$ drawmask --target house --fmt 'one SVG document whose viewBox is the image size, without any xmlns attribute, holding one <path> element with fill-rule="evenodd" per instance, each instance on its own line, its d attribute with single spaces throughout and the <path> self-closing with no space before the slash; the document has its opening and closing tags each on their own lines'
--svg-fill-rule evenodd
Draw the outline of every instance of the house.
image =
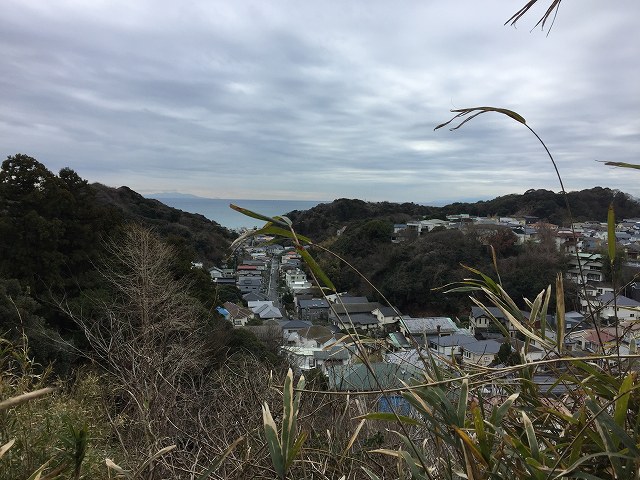
<svg viewBox="0 0 640 480">
<path fill-rule="evenodd" d="M 293 329 L 288 329 L 289 333 L 285 339 L 286 345 L 291 345 L 307 347 L 322 347 L 333 344 L 337 342 L 334 332 L 326 326 L 317 325 L 313 325 L 305 328 L 292 330 Z"/>
<path fill-rule="evenodd" d="M 249 321 L 255 317 L 254 312 L 250 309 L 236 304 L 231 302 L 226 302 L 223 304 L 224 310 L 229 314 L 224 317 L 231 322 L 234 327 L 244 327 L 247 323 Z"/>
<path fill-rule="evenodd" d="M 353 303 L 347 302 L 335 303 L 329 313 L 329 318 L 334 325 L 341 329 L 353 328 L 370 329 L 379 327 L 378 317 L 371 312 L 383 306 L 377 302 L 369 302 L 365 299 L 365 303 Z M 337 301 L 353 298 L 363 298 L 365 297 L 342 297 Z"/>
<path fill-rule="evenodd" d="M 284 277 L 284 281 L 288 289 L 294 292 L 298 290 L 311 288 L 312 284 L 308 280 L 305 272 L 299 269 L 291 270 L 285 272 Z"/>
<path fill-rule="evenodd" d="M 313 299 L 302 299 L 296 298 L 296 302 L 297 312 L 300 319 L 311 321 L 328 320 L 329 314 L 329 305 L 327 301 L 323 299 L 311 298 Z"/>
<path fill-rule="evenodd" d="M 212 279 L 215 281 L 218 279 L 235 279 L 235 271 L 230 268 L 215 267 L 215 266 L 209 269 L 209 273 Z"/>
<path fill-rule="evenodd" d="M 275 319 L 279 319 L 283 317 L 280 309 L 274 306 L 272 301 L 248 301 L 248 306 L 254 314 L 262 320 Z"/>
<path fill-rule="evenodd" d="M 286 339 L 293 333 L 297 333 L 302 330 L 306 329 L 312 326 L 310 322 L 299 320 L 288 320 L 290 321 L 285 321 L 281 323 L 284 337 Z"/>
<path fill-rule="evenodd" d="M 611 349 L 615 347 L 615 337 L 616 336 L 602 330 L 590 329 L 584 329 L 567 334 L 567 338 L 571 340 L 580 350 L 593 353 L 608 353 Z"/>
<path fill-rule="evenodd" d="M 236 285 L 242 294 L 248 293 L 252 293 L 252 292 L 256 293 L 260 292 L 262 287 L 262 283 L 261 278 L 247 277 L 241 277 L 237 279 Z"/>
<path fill-rule="evenodd" d="M 481 366 L 487 366 L 492 363 L 501 346 L 501 343 L 492 339 L 487 340 L 479 340 L 475 342 L 469 343 L 461 347 L 463 362 L 469 364 Z"/>
<path fill-rule="evenodd" d="M 379 325 L 389 325 L 396 324 L 402 320 L 402 315 L 395 307 L 389 307 L 382 306 L 375 308 L 371 313 L 377 318 Z"/>
<path fill-rule="evenodd" d="M 463 350 L 468 344 L 479 342 L 475 337 L 468 335 L 455 333 L 450 335 L 440 336 L 436 335 L 428 338 L 428 346 L 434 354 L 436 354 L 443 359 L 451 361 L 457 361 L 461 360 Z"/>
<path fill-rule="evenodd" d="M 364 304 L 370 301 L 365 297 L 359 296 L 351 296 L 345 293 L 340 293 L 338 294 L 333 294 L 326 297 L 329 302 L 335 304 Z"/>
<path fill-rule="evenodd" d="M 364 330 L 373 330 L 379 327 L 378 319 L 371 313 L 342 313 L 332 320 L 335 326 L 342 330 L 348 330 L 354 328 Z"/>
<path fill-rule="evenodd" d="M 482 308 L 475 306 L 473 306 L 470 313 L 469 320 L 469 329 L 474 336 L 493 337 L 499 338 L 503 336 L 501 329 L 497 326 L 492 318 L 492 316 L 502 324 L 509 332 L 512 337 L 516 335 L 516 331 L 502 311 L 496 307 L 487 307 L 486 311 Z"/>
<path fill-rule="evenodd" d="M 350 354 L 348 350 L 340 346 L 337 346 L 327 349 L 312 347 L 283 346 L 281 350 L 282 354 L 286 357 L 290 365 L 298 372 L 303 373 L 315 368 L 320 368 L 326 376 L 332 369 L 347 365 L 350 359 Z"/>
<path fill-rule="evenodd" d="M 638 320 L 640 317 L 640 302 L 621 295 L 614 296 L 613 292 L 607 292 L 595 297 L 593 308 L 599 309 L 599 317 L 601 321 L 609 322 L 614 320 L 617 316 L 618 321 L 625 320 Z"/>
<path fill-rule="evenodd" d="M 349 364 L 340 366 L 336 366 L 328 370 L 329 389 L 339 391 L 375 391 L 380 390 L 380 387 L 386 389 L 403 387 L 403 383 L 410 384 L 420 379 L 420 375 L 418 371 L 410 365 L 404 364 L 382 362 L 370 363 L 373 373 L 362 363 Z"/>
<path fill-rule="evenodd" d="M 571 255 L 568 260 L 568 268 L 566 274 L 566 278 L 580 285 L 584 283 L 583 280 L 587 282 L 604 282 L 604 275 L 602 271 L 603 265 L 603 256 L 598 253 L 594 253 L 580 252 L 577 257 L 575 255 Z M 579 266 L 581 266 L 584 279 L 580 274 L 580 270 Z"/>
<path fill-rule="evenodd" d="M 452 334 L 457 332 L 458 328 L 450 318 L 446 317 L 435 317 L 413 318 L 405 316 L 400 323 L 400 331 L 408 338 L 409 336 L 413 337 L 414 341 L 421 345 L 425 345 L 427 336 L 434 335 L 438 335 L 443 336 Z"/>
<path fill-rule="evenodd" d="M 242 297 L 246 302 L 255 301 L 264 301 L 268 300 L 268 298 L 265 294 L 258 292 L 248 292 L 250 293 L 243 294 Z"/>
</svg>

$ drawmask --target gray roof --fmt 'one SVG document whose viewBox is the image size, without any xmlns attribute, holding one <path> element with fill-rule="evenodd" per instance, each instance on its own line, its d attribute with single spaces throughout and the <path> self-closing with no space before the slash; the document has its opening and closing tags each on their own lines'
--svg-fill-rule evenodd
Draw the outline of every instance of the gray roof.
<svg viewBox="0 0 640 480">
<path fill-rule="evenodd" d="M 314 358 L 324 360 L 348 360 L 350 357 L 350 353 L 346 348 L 340 347 L 333 347 L 330 349 L 318 351 L 314 351 Z"/>
<path fill-rule="evenodd" d="M 351 313 L 369 313 L 382 306 L 377 302 L 369 302 L 365 303 L 348 303 L 343 305 L 336 303 L 332 306 L 337 314 L 342 314 L 346 312 Z"/>
<path fill-rule="evenodd" d="M 367 303 L 370 301 L 365 297 L 355 297 L 343 295 L 340 295 L 338 301 L 337 299 L 335 303 L 340 304 L 340 303 L 347 304 L 352 304 L 356 303 L 358 304 Z"/>
<path fill-rule="evenodd" d="M 328 370 L 329 376 L 329 388 L 341 391 L 366 391 L 379 390 L 378 381 L 383 388 L 398 388 L 403 386 L 401 381 L 409 383 L 417 378 L 415 369 L 410 366 L 384 362 L 370 363 L 370 365 L 376 377 L 372 375 L 365 365 L 361 363 L 334 367 Z"/>
<path fill-rule="evenodd" d="M 242 277 L 237 280 L 237 284 L 243 286 L 247 285 L 258 286 L 262 284 L 261 278 L 257 277 Z"/>
<path fill-rule="evenodd" d="M 444 347 L 457 346 L 466 346 L 467 344 L 474 343 L 478 341 L 475 337 L 469 335 L 459 334 L 451 334 L 453 335 L 440 336 L 439 338 L 435 337 L 430 339 L 430 341 L 436 343 L 440 346 Z"/>
<path fill-rule="evenodd" d="M 304 329 L 309 327 L 313 324 L 310 322 L 299 320 L 291 320 L 286 322 L 282 323 L 282 328 L 285 329 L 289 330 L 296 329 Z"/>
<path fill-rule="evenodd" d="M 345 314 L 339 315 L 339 319 L 338 323 L 340 327 L 343 323 L 346 326 L 350 326 L 352 322 L 354 326 L 355 325 L 367 325 L 378 324 L 378 318 L 369 313 L 353 313 L 349 315 Z"/>
<path fill-rule="evenodd" d="M 245 294 L 241 297 L 246 301 L 264 301 L 269 300 L 267 296 L 261 293 L 255 292 L 251 292 L 246 294 Z"/>
<path fill-rule="evenodd" d="M 307 300 L 301 299 L 298 301 L 300 308 L 329 308 L 329 305 L 327 301 L 323 299 L 309 299 Z"/>
<path fill-rule="evenodd" d="M 494 340 L 478 340 L 464 345 L 464 350 L 472 352 L 478 354 L 497 354 L 502 344 Z"/>
<path fill-rule="evenodd" d="M 382 306 L 378 308 L 382 314 L 386 317 L 388 317 L 401 316 L 402 314 L 398 311 L 392 307 L 388 306 Z"/>
<path fill-rule="evenodd" d="M 617 306 L 638 307 L 640 306 L 640 302 L 629 298 L 622 295 L 617 295 L 616 302 Z M 613 307 L 613 301 L 614 295 L 610 291 L 599 296 L 598 299 L 604 304 L 609 304 Z"/>
<path fill-rule="evenodd" d="M 440 328 L 440 332 L 456 332 L 458 329 L 454 322 L 448 317 L 432 317 L 416 318 L 404 317 L 402 323 L 401 323 L 408 333 L 412 335 L 438 333 L 438 325 Z"/>
</svg>

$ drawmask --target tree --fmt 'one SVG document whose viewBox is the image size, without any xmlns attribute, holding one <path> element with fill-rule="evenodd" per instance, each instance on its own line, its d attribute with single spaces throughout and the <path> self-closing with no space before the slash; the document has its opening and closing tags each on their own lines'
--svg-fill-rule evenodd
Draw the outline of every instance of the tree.
<svg viewBox="0 0 640 480">
<path fill-rule="evenodd" d="M 113 402 L 120 407 L 115 413 L 120 420 L 112 423 L 124 450 L 128 452 L 130 462 L 138 462 L 166 446 L 169 438 L 173 441 L 187 440 L 186 434 L 195 436 L 202 431 L 198 418 L 207 406 L 205 398 L 194 394 L 194 388 L 203 382 L 207 369 L 213 364 L 212 360 L 226 348 L 227 331 L 222 323 L 211 325 L 208 321 L 206 312 L 198 301 L 189 295 L 188 286 L 183 280 L 174 278 L 171 263 L 175 252 L 170 246 L 162 242 L 147 229 L 131 224 L 120 237 L 106 245 L 107 259 L 100 270 L 111 289 L 109 300 L 101 302 L 101 309 L 94 309 L 97 313 L 92 319 L 69 311 L 85 334 L 93 350 L 93 358 L 110 373 L 114 396 Z M 166 478 L 168 471 L 152 462 L 145 468 L 149 478 Z M 177 456 L 176 462 L 190 462 L 183 457 Z"/>
</svg>

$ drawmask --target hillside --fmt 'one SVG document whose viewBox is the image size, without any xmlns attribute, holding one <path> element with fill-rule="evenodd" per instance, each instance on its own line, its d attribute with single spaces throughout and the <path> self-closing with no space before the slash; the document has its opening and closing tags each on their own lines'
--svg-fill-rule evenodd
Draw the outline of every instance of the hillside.
<svg viewBox="0 0 640 480">
<path fill-rule="evenodd" d="M 457 202 L 441 207 L 424 206 L 413 203 L 367 202 L 360 200 L 342 198 L 326 204 L 319 205 L 307 211 L 296 211 L 286 214 L 294 223 L 299 232 L 320 241 L 335 235 L 337 230 L 351 224 L 374 219 L 384 220 L 393 223 L 399 223 L 424 218 L 438 218 L 445 219 L 446 215 L 465 213 L 477 216 L 507 216 L 530 215 L 560 226 L 568 225 L 569 221 L 565 201 L 561 193 L 541 189 L 528 191 L 523 194 L 513 194 L 497 197 L 491 200 L 468 203 Z M 571 192 L 567 194 L 574 220 L 579 221 L 591 220 L 606 221 L 609 204 L 613 202 L 617 218 L 625 218 L 640 217 L 640 203 L 625 193 L 607 188 L 595 187 L 594 188 Z"/>
<path fill-rule="evenodd" d="M 191 247 L 197 255 L 196 259 L 208 265 L 218 264 L 228 253 L 228 248 L 231 242 L 236 236 L 233 232 L 199 214 L 188 213 L 168 206 L 157 200 L 146 198 L 125 186 L 114 188 L 95 183 L 91 185 L 96 192 L 96 201 L 103 205 L 116 208 L 125 221 L 132 221 L 150 227 L 162 237 L 178 244 L 182 247 Z"/>
</svg>

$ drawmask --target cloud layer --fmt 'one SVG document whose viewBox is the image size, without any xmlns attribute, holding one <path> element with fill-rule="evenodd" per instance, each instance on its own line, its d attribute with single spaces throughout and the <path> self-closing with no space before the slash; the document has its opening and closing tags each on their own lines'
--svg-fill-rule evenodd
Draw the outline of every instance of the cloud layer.
<svg viewBox="0 0 640 480">
<path fill-rule="evenodd" d="M 515 28 L 501 25 L 519 6 L 507 1 L 401 2 L 192 1 L 69 1 L 5 0 L 0 18 L 0 140 L 4 156 L 20 152 L 33 155 L 54 171 L 68 165 L 85 178 L 114 186 L 127 185 L 140 192 L 176 191 L 220 198 L 273 198 L 329 200 L 343 196 L 375 200 L 428 202 L 490 197 L 535 188 L 560 189 L 555 173 L 538 141 L 522 126 L 500 115 L 484 114 L 456 132 L 432 129 L 449 118 L 451 109 L 489 104 L 517 110 L 545 140 L 556 158 L 568 190 L 604 185 L 638 195 L 638 177 L 629 171 L 610 169 L 595 160 L 640 161 L 640 62 L 639 1 L 565 0 L 550 34 L 532 29 L 541 11 L 532 12 Z"/>
</svg>

